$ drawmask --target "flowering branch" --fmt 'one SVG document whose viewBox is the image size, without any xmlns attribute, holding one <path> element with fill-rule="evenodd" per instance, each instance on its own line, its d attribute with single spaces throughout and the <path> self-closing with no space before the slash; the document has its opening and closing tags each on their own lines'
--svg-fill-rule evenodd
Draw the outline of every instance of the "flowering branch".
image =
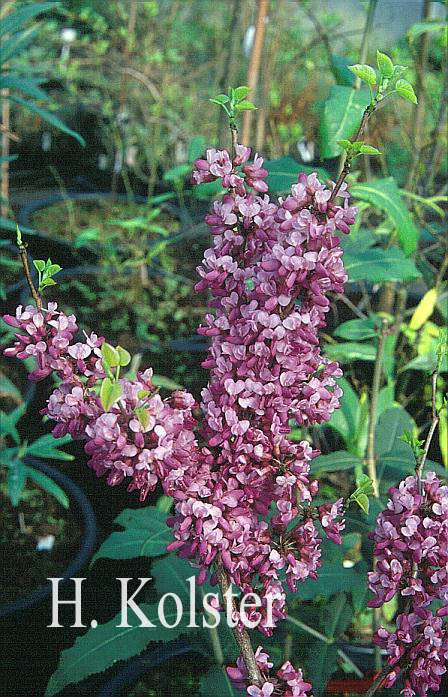
<svg viewBox="0 0 448 697">
<path fill-rule="evenodd" d="M 260 671 L 257 664 L 255 656 L 249 636 L 246 630 L 239 624 L 233 630 L 234 635 L 241 652 L 244 663 L 247 669 L 248 679 L 251 684 L 260 687 L 263 681 Z M 230 585 L 229 578 L 220 559 L 215 562 L 215 569 L 223 598 L 227 598 L 227 595 L 230 589 Z M 235 600 L 232 596 L 232 609 L 234 614 L 238 614 Z"/>
</svg>

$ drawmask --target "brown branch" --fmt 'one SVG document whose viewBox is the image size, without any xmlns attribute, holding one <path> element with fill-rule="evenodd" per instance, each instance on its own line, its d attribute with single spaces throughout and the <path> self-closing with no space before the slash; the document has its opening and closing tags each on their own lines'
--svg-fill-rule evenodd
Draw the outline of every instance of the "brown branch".
<svg viewBox="0 0 448 697">
<path fill-rule="evenodd" d="M 393 669 L 394 666 L 386 665 L 370 687 L 365 694 L 364 697 L 373 697 L 373 696 L 381 686 L 384 680 Z"/>
<path fill-rule="evenodd" d="M 357 132 L 349 142 L 355 142 L 360 139 L 364 132 L 370 116 L 375 111 L 376 105 L 375 103 L 368 105 L 364 112 L 360 125 Z M 330 202 L 334 201 L 347 175 L 350 173 L 351 163 L 348 159 L 346 159 L 342 170 L 339 176 L 330 198 Z"/>
<path fill-rule="evenodd" d="M 25 244 L 21 242 L 19 244 L 19 249 L 21 260 L 25 275 L 27 281 L 33 298 L 39 311 L 42 309 L 42 299 L 36 289 L 32 280 L 31 274 L 29 268 L 28 257 Z"/>
<path fill-rule="evenodd" d="M 417 461 L 415 472 L 419 482 L 419 486 L 421 489 L 421 479 L 422 473 L 434 433 L 439 423 L 439 414 L 437 410 L 436 401 L 438 370 L 435 370 L 432 375 L 432 419 L 430 427 L 424 446 L 423 451 Z"/>
<path fill-rule="evenodd" d="M 249 636 L 246 630 L 235 627 L 233 631 L 235 638 L 241 652 L 248 674 L 248 679 L 251 684 L 260 687 L 263 681 L 261 674 L 256 662 L 255 656 Z M 215 564 L 215 568 L 222 594 L 224 598 L 231 585 L 227 574 L 219 557 Z M 234 598 L 232 598 L 233 610 L 237 610 L 236 604 Z"/>
</svg>

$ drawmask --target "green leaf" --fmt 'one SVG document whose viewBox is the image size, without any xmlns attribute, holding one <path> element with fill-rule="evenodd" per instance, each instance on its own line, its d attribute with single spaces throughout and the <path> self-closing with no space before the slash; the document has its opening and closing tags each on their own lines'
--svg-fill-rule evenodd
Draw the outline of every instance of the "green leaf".
<svg viewBox="0 0 448 697">
<path fill-rule="evenodd" d="M 183 386 L 171 379 L 165 376 L 159 375 L 153 375 L 151 380 L 153 384 L 157 387 L 164 388 L 168 390 L 179 390 L 183 389 Z"/>
<path fill-rule="evenodd" d="M 347 321 L 338 326 L 332 335 L 342 338 L 357 341 L 377 336 L 378 319 L 376 316 L 372 316 L 366 319 L 356 319 Z"/>
<path fill-rule="evenodd" d="M 25 466 L 25 470 L 28 477 L 32 479 L 40 488 L 44 490 L 56 499 L 64 508 L 69 509 L 69 500 L 63 489 L 47 475 L 33 467 L 29 466 Z"/>
<path fill-rule="evenodd" d="M 25 412 L 26 408 L 26 404 L 21 404 L 9 413 L 0 410 L 0 436 L 9 435 L 18 446 L 20 443 L 20 436 L 17 430 L 16 425 Z"/>
<path fill-rule="evenodd" d="M 148 506 L 142 509 L 130 509 L 122 511 L 113 522 L 124 527 L 124 531 L 114 532 L 105 540 L 92 559 L 92 563 L 100 558 L 123 559 L 128 559 L 142 556 L 149 557 L 159 556 L 166 553 L 166 547 L 172 539 L 172 534 L 166 523 L 167 514 L 154 507 Z"/>
<path fill-rule="evenodd" d="M 387 78 L 391 78 L 393 74 L 394 68 L 392 61 L 387 55 L 377 50 L 377 63 L 381 76 Z"/>
<path fill-rule="evenodd" d="M 372 67 L 366 64 L 357 64 L 349 66 L 348 65 L 348 69 L 354 74 L 362 80 L 366 82 L 371 85 L 375 85 L 377 80 L 376 71 Z"/>
<path fill-rule="evenodd" d="M 75 138 L 84 148 L 86 144 L 85 140 L 80 135 L 69 128 L 56 116 L 52 113 L 38 106 L 31 102 L 27 101 L 16 95 L 10 95 L 9 99 L 39 116 L 42 119 L 59 130 Z"/>
<path fill-rule="evenodd" d="M 2 228 L 16 232 L 17 224 L 13 221 L 3 217 L 0 217 L 0 228 Z M 21 226 L 21 231 L 31 235 L 35 235 L 36 231 L 29 227 Z"/>
<path fill-rule="evenodd" d="M 322 182 L 327 179 L 331 179 L 329 172 L 322 168 L 306 166 L 299 163 L 291 157 L 287 156 L 276 160 L 266 161 L 263 166 L 266 168 L 269 174 L 266 180 L 270 190 L 277 193 L 284 193 L 288 192 L 293 184 L 297 183 L 298 176 L 301 171 L 309 174 L 316 172 L 318 177 Z"/>
<path fill-rule="evenodd" d="M 56 438 L 51 434 L 46 434 L 27 445 L 26 453 L 44 459 L 51 459 L 69 461 L 74 461 L 74 456 L 58 449 L 61 446 L 70 443 L 72 440 L 71 436 L 68 434 L 60 438 Z"/>
<path fill-rule="evenodd" d="M 51 263 L 47 266 L 46 270 L 46 274 L 51 277 L 55 275 L 63 269 L 60 265 Z"/>
<path fill-rule="evenodd" d="M 221 95 L 218 95 L 212 99 L 209 100 L 219 104 L 224 104 L 229 102 L 229 98 L 228 96 L 224 94 L 219 94 Z"/>
<path fill-rule="evenodd" d="M 403 97 L 408 100 L 417 105 L 417 98 L 415 94 L 414 90 L 411 84 L 407 80 L 401 79 L 397 81 L 395 87 L 396 91 Z"/>
<path fill-rule="evenodd" d="M 251 91 L 249 87 L 245 86 L 240 86 L 234 89 L 234 99 L 239 102 L 245 99 Z"/>
<path fill-rule="evenodd" d="M 122 393 L 122 386 L 117 383 L 112 383 L 111 379 L 107 377 L 103 379 L 100 391 L 100 399 L 104 409 L 107 413 L 111 407 L 120 397 Z"/>
<path fill-rule="evenodd" d="M 353 616 L 353 609 L 348 601 L 345 593 L 341 592 L 336 595 L 326 604 L 322 607 L 321 614 L 321 622 L 325 634 L 329 639 L 337 638 L 345 632 Z"/>
<path fill-rule="evenodd" d="M 101 347 L 101 353 L 104 361 L 108 367 L 112 368 L 117 367 L 120 363 L 120 354 L 118 350 L 111 345 L 107 343 L 103 343 Z"/>
<path fill-rule="evenodd" d="M 148 426 L 150 417 L 148 408 L 143 407 L 139 407 L 135 409 L 135 413 L 136 415 L 138 420 L 144 429 Z"/>
<path fill-rule="evenodd" d="M 374 344 L 353 342 L 346 342 L 344 343 L 327 345 L 325 351 L 326 357 L 330 359 L 345 363 L 357 360 L 374 361 L 376 357 L 376 348 Z"/>
<path fill-rule="evenodd" d="M 7 74 L 0 77 L 0 89 L 7 89 L 18 90 L 32 97 L 42 100 L 48 100 L 49 98 L 46 92 L 38 87 L 38 81 L 34 79 L 24 78 L 18 75 L 12 74 Z"/>
<path fill-rule="evenodd" d="M 185 164 L 178 165 L 170 169 L 164 173 L 163 178 L 164 181 L 176 181 L 181 180 L 190 174 L 191 168 L 191 163 L 183 163 Z"/>
<path fill-rule="evenodd" d="M 337 142 L 338 145 L 345 150 L 349 150 L 353 148 L 353 144 L 350 140 L 344 139 L 342 140 L 337 141 Z"/>
<path fill-rule="evenodd" d="M 380 155 L 381 153 L 378 149 L 370 145 L 364 143 L 364 144 L 360 145 L 358 151 L 360 154 L 371 155 Z"/>
<path fill-rule="evenodd" d="M 375 453 L 380 456 L 393 450 L 396 446 L 396 442 L 405 431 L 414 432 L 415 424 L 412 418 L 402 406 L 385 410 L 378 421 L 375 434 Z"/>
<path fill-rule="evenodd" d="M 332 674 L 337 670 L 337 662 L 338 654 L 336 644 L 329 644 L 320 641 L 311 643 L 310 652 L 307 662 L 307 666 L 308 670 L 306 676 L 313 685 L 313 693 L 314 697 L 320 697 L 324 692 L 327 683 Z"/>
<path fill-rule="evenodd" d="M 333 85 L 328 98 L 325 104 L 320 129 L 320 152 L 322 159 L 330 159 L 336 157 L 340 154 L 340 146 L 338 146 L 337 141 L 351 138 L 359 126 L 364 111 L 370 102 L 370 96 L 362 91 L 339 85 Z"/>
<path fill-rule="evenodd" d="M 346 451 L 336 451 L 328 455 L 321 455 L 313 459 L 311 465 L 311 471 L 313 474 L 320 473 L 324 473 L 348 470 L 354 470 L 356 463 L 361 463 L 361 460 Z"/>
<path fill-rule="evenodd" d="M 401 249 L 393 247 L 386 250 L 378 248 L 370 249 L 359 252 L 346 252 L 344 256 L 344 265 L 350 282 L 361 280 L 367 280 L 373 283 L 381 283 L 387 281 L 408 281 L 418 279 L 421 275 L 413 260 L 406 257 Z"/>
<path fill-rule="evenodd" d="M 235 107 L 235 111 L 240 112 L 238 111 L 251 110 L 256 110 L 257 108 L 252 102 L 246 101 L 242 101 L 238 103 L 237 103 Z"/>
<path fill-rule="evenodd" d="M 422 21 L 414 24 L 408 32 L 408 37 L 411 43 L 412 42 L 421 35 L 425 33 L 432 33 L 442 31 L 447 31 L 447 26 L 445 22 L 433 21 Z"/>
<path fill-rule="evenodd" d="M 0 36 L 7 34 L 11 34 L 16 31 L 22 29 L 26 22 L 37 15 L 47 11 L 56 9 L 60 6 L 60 2 L 45 2 L 41 3 L 36 3 L 22 8 L 3 17 L 0 21 Z"/>
<path fill-rule="evenodd" d="M 43 260 L 34 260 L 33 262 L 35 267 L 39 272 L 43 272 L 45 267 L 45 261 Z"/>
<path fill-rule="evenodd" d="M 218 667 L 216 666 L 209 669 L 207 673 L 201 677 L 199 693 L 201 697 L 237 697 L 237 695 L 242 693 L 234 691 L 228 677 L 223 668 Z"/>
<path fill-rule="evenodd" d="M 312 579 L 308 579 L 297 586 L 297 594 L 304 600 L 309 600 L 318 596 L 329 596 L 342 591 L 349 591 L 356 587 L 359 582 L 359 576 L 354 567 L 350 568 L 346 568 L 339 564 L 327 561 L 324 561 L 322 566 L 318 571 L 318 577 L 316 580 Z"/>
<path fill-rule="evenodd" d="M 350 87 L 353 87 L 355 78 L 354 78 L 353 74 L 349 69 L 350 62 L 347 58 L 339 56 L 333 54 L 331 57 L 331 63 L 332 71 L 335 77 L 337 84 Z"/>
<path fill-rule="evenodd" d="M 395 227 L 400 244 L 407 256 L 416 251 L 419 237 L 419 231 L 414 223 L 408 210 L 403 202 L 398 188 L 392 176 L 384 179 L 371 181 L 367 183 L 355 184 L 351 187 L 350 192 L 353 197 L 369 202 L 379 209 L 384 211 Z"/>
<path fill-rule="evenodd" d="M 118 352 L 119 356 L 119 365 L 122 367 L 126 367 L 131 361 L 131 356 L 129 352 L 121 346 L 117 345 L 116 350 Z"/>
<path fill-rule="evenodd" d="M 17 403 L 23 402 L 22 396 L 20 391 L 17 387 L 7 376 L 0 372 L 0 397 L 9 397 Z"/>
<path fill-rule="evenodd" d="M 179 558 L 176 554 L 170 553 L 169 555 L 153 563 L 151 569 L 152 575 L 154 579 L 157 592 L 161 594 L 165 593 L 167 588 L 171 592 L 175 593 L 184 601 L 189 598 L 190 588 L 187 579 L 198 574 L 198 570 L 192 567 L 187 560 Z"/>
<path fill-rule="evenodd" d="M 50 286 L 54 286 L 56 285 L 56 281 L 55 281 L 51 278 L 47 278 L 43 280 L 39 286 L 39 291 L 41 291 L 46 287 Z"/>
<path fill-rule="evenodd" d="M 367 495 L 363 493 L 357 495 L 354 499 L 358 504 L 363 511 L 367 514 L 369 513 L 369 499 Z"/>
<path fill-rule="evenodd" d="M 193 163 L 196 159 L 200 158 L 204 151 L 205 147 L 205 137 L 198 135 L 193 137 L 189 144 L 187 157 L 189 163 Z"/>
<path fill-rule="evenodd" d="M 28 28 L 24 31 L 17 32 L 1 43 L 0 64 L 4 64 L 14 57 L 23 52 L 37 36 L 39 30 L 38 26 Z"/>
<path fill-rule="evenodd" d="M 139 604 L 140 609 L 155 627 L 141 627 L 139 618 L 128 608 L 128 623 L 131 627 L 118 627 L 122 619 L 120 613 L 107 623 L 90 629 L 82 636 L 77 639 L 72 647 L 61 652 L 58 668 L 51 677 L 44 697 L 52 697 L 71 683 L 77 683 L 93 674 L 102 672 L 118 661 L 127 659 L 143 651 L 150 641 L 171 641 L 186 631 L 186 626 L 189 620 L 188 613 L 184 613 L 180 624 L 175 628 L 166 628 L 160 625 L 158 614 L 158 605 Z M 171 611 L 166 604 L 165 617 L 168 623 L 175 622 L 177 612 Z"/>
<path fill-rule="evenodd" d="M 7 489 L 10 500 L 13 507 L 17 507 L 19 503 L 23 489 L 24 489 L 26 481 L 26 470 L 21 460 L 16 458 L 12 462 L 8 470 L 7 479 Z"/>
<path fill-rule="evenodd" d="M 334 411 L 327 425 L 332 427 L 341 435 L 345 442 L 347 447 L 351 451 L 350 445 L 356 436 L 358 417 L 360 405 L 358 397 L 355 391 L 349 382 L 344 378 L 338 378 L 336 381 L 338 385 L 343 391 L 343 395 L 340 401 L 341 407 Z"/>
</svg>

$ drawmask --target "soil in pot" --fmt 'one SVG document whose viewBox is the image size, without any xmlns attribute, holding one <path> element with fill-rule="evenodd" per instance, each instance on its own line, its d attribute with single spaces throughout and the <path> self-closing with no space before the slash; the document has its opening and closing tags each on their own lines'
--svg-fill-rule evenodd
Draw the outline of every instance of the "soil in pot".
<svg viewBox="0 0 448 697">
<path fill-rule="evenodd" d="M 64 310 L 75 313 L 84 329 L 104 335 L 132 351 L 142 345 L 156 345 L 161 342 L 195 335 L 197 326 L 205 312 L 206 295 L 194 293 L 194 284 L 197 280 L 196 267 L 200 262 L 209 240 L 196 238 L 195 231 L 187 230 L 172 211 L 162 209 L 156 217 L 151 218 L 153 207 L 98 199 L 86 201 L 68 201 L 37 211 L 31 221 L 35 227 L 77 245 L 82 239 L 98 251 L 98 266 L 94 268 L 81 267 L 60 274 L 56 288 L 47 288 L 46 297 L 50 300 L 56 300 Z"/>
<path fill-rule="evenodd" d="M 56 500 L 29 480 L 23 492 L 23 497 L 17 508 L 13 507 L 7 494 L 6 483 L 6 475 L 3 471 L 0 475 L 0 554 L 2 561 L 0 568 L 0 594 L 3 606 L 25 596 L 47 583 L 47 577 L 59 577 L 79 548 L 82 532 L 74 513 L 69 509 L 64 509 Z M 45 545 L 45 541 L 51 549 L 39 551 L 38 545 Z M 51 546 L 51 535 L 55 540 Z"/>
<path fill-rule="evenodd" d="M 191 653 L 183 657 L 177 657 L 165 662 L 157 668 L 151 668 L 147 677 L 143 677 L 129 690 L 122 693 L 128 697 L 197 697 L 201 678 L 207 670 L 203 657 L 199 660 L 197 654 Z"/>
</svg>

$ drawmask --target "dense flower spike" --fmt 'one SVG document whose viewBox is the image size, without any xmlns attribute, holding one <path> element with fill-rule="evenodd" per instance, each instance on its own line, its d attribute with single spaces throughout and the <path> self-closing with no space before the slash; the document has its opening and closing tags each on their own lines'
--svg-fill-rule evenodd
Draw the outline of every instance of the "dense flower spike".
<svg viewBox="0 0 448 697">
<path fill-rule="evenodd" d="M 379 607 L 399 593 L 408 601 L 409 613 L 398 615 L 396 633 L 390 634 L 382 627 L 378 633 L 377 642 L 388 650 L 390 666 L 395 666 L 388 679 L 389 685 L 393 684 L 401 671 L 405 673 L 407 683 L 405 697 L 411 697 L 416 694 L 425 697 L 428 689 L 439 689 L 441 677 L 447 670 L 448 648 L 448 634 L 441 618 L 448 614 L 448 487 L 442 485 L 434 473 L 430 471 L 420 484 L 416 476 L 409 476 L 395 488 L 390 488 L 388 506 L 378 517 L 377 526 L 372 536 L 375 542 L 376 569 L 369 574 L 369 586 L 374 596 L 369 602 L 370 607 Z M 435 599 L 441 605 L 434 615 L 429 606 Z"/>
<path fill-rule="evenodd" d="M 198 269 L 200 279 L 195 289 L 211 293 L 210 311 L 198 332 L 211 340 L 204 366 L 210 372 L 209 384 L 203 389 L 199 423 L 193 418 L 194 398 L 180 391 L 163 401 L 152 386 L 150 369 L 131 380 L 118 379 L 119 395 L 106 411 L 97 390 L 107 374 L 100 349 L 104 340 L 93 335 L 76 342 L 76 320 L 58 312 L 55 303 L 40 312 L 33 307 L 21 308 L 5 321 L 22 331 L 8 354 L 23 358 L 34 355 L 39 365 L 32 378 L 39 380 L 54 372 L 63 380 L 50 397 L 45 413 L 56 422 L 55 436 L 67 433 L 84 440 L 90 466 L 113 486 L 130 477 L 129 490 L 139 489 L 142 501 L 160 480 L 165 492 L 176 500 L 175 513 L 169 521 L 174 539 L 169 548 L 200 567 L 199 581 L 204 581 L 218 559 L 231 582 L 245 593 L 257 593 L 263 604 L 247 615 L 265 635 L 270 635 L 277 620 L 285 617 L 286 595 L 282 577 L 293 591 L 299 581 L 316 577 L 320 562 L 320 538 L 314 521 L 319 518 L 328 537 L 338 543 L 344 526 L 342 501 L 316 509 L 311 504 L 317 492 L 317 482 L 310 480 L 310 461 L 317 453 L 306 440 L 296 444 L 288 439 L 291 420 L 306 427 L 326 421 L 338 406 L 342 392 L 334 380 L 343 374 L 338 365 L 322 356 L 318 334 L 330 305 L 328 293 L 342 291 L 346 278 L 337 231 L 347 233 L 356 215 L 348 203 L 348 194 L 341 189 L 342 206 L 330 201 L 331 192 L 313 175 L 300 174 L 289 195 L 275 204 L 267 196 L 266 170 L 258 153 L 249 164 L 250 149 L 237 144 L 233 160 L 226 151 L 209 150 L 205 159 L 197 160 L 192 180 L 197 184 L 219 179 L 227 192 L 206 218 L 215 242 Z M 248 685 L 244 675 L 239 676 L 250 697 L 305 697 L 311 686 L 302 680 L 302 673 L 287 663 L 271 678 L 267 655 L 257 652 L 265 682 L 262 686 Z"/>
</svg>

